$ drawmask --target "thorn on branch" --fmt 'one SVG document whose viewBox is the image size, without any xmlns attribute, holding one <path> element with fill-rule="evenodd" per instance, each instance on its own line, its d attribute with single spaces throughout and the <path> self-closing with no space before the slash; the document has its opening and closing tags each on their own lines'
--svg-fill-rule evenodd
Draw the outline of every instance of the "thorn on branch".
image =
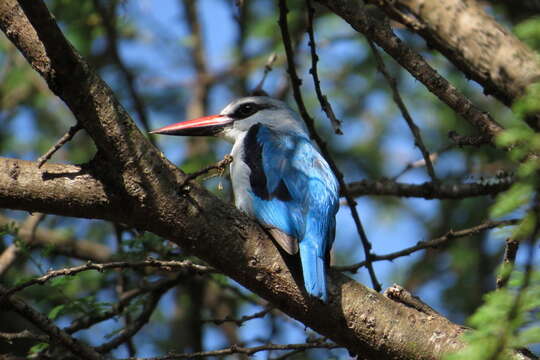
<svg viewBox="0 0 540 360">
<path fill-rule="evenodd" d="M 57 151 L 65 144 L 70 141 L 73 137 L 82 127 L 81 123 L 76 123 L 59 139 L 57 143 L 52 146 L 46 153 L 37 160 L 37 164 L 38 168 L 41 168 L 54 154 Z"/>
</svg>

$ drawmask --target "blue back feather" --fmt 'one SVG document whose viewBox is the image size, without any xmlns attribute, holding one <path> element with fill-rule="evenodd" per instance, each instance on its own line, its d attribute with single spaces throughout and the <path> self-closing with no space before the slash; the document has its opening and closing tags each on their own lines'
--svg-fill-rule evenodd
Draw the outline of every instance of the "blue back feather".
<svg viewBox="0 0 540 360">
<path fill-rule="evenodd" d="M 325 258 L 333 243 L 335 230 L 335 215 L 338 209 L 339 199 L 339 189 L 337 181 L 329 166 L 308 138 L 302 134 L 294 133 L 278 133 L 265 126 L 259 124 L 254 126 L 250 141 L 257 141 L 256 148 L 261 153 L 256 155 L 262 169 L 257 170 L 257 176 L 251 178 L 252 190 L 264 186 L 266 191 L 251 192 L 252 196 L 254 215 L 262 222 L 276 227 L 299 240 L 300 255 L 306 291 L 326 302 Z"/>
</svg>

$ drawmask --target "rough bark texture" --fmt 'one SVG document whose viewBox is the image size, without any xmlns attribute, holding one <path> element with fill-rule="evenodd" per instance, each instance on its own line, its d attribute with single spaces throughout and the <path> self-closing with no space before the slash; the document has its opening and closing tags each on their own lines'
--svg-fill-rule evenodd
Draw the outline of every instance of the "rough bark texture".
<svg viewBox="0 0 540 360">
<path fill-rule="evenodd" d="M 86 170 L 77 166 L 47 164 L 38 170 L 36 163 L 17 159 L 0 158 L 0 207 L 22 210 L 30 210 L 36 212 L 54 213 L 62 215 L 89 218 L 107 218 L 112 219 L 122 216 L 123 211 L 119 197 L 114 200 L 114 195 L 110 197 L 106 194 L 103 184 L 98 181 Z"/>
<path fill-rule="evenodd" d="M 413 15 L 413 21 L 403 21 L 408 26 L 424 38 L 430 46 L 441 52 L 455 65 L 469 77 L 482 85 L 486 94 L 491 94 L 504 103 L 509 105 L 524 93 L 526 87 L 532 83 L 540 80 L 540 62 L 535 52 L 529 48 L 485 12 L 475 0 L 447 0 L 441 1 L 419 0 L 375 0 L 374 3 L 379 5 L 391 16 L 399 21 L 403 19 L 401 15 L 405 14 Z"/>
<path fill-rule="evenodd" d="M 43 211 L 64 215 L 107 219 L 152 232 L 176 242 L 184 249 L 194 254 L 269 301 L 291 316 L 364 358 L 381 359 L 435 359 L 464 345 L 459 337 L 463 329 L 444 318 L 427 314 L 393 301 L 361 285 L 336 271 L 330 271 L 330 302 L 326 304 L 308 297 L 300 286 L 297 259 L 281 254 L 258 224 L 196 185 L 187 192 L 179 192 L 184 175 L 173 165 L 141 134 L 106 84 L 89 68 L 64 38 L 41 0 L 20 0 L 22 9 L 15 0 L 4 0 L 0 5 L 0 27 L 34 67 L 47 81 L 52 90 L 63 99 L 100 149 L 95 159 L 85 167 L 48 165 L 41 169 L 31 163 L 20 160 L 4 159 L 0 160 L 0 206 L 31 211 Z"/>
<path fill-rule="evenodd" d="M 387 23 L 369 15 L 362 1 L 352 0 L 317 0 L 349 23 L 354 29 L 368 37 L 383 49 L 442 101 L 482 133 L 491 138 L 501 132 L 504 128 L 492 119 L 490 115 L 480 110 L 466 97 L 427 63 L 423 57 L 401 41 L 393 32 Z"/>
<path fill-rule="evenodd" d="M 424 313 L 391 300 L 367 288 L 336 271 L 330 271 L 330 302 L 326 304 L 308 297 L 298 285 L 301 281 L 297 260 L 279 252 L 274 244 L 259 226 L 229 205 L 223 203 L 204 191 L 194 187 L 189 194 L 178 195 L 172 190 L 171 200 L 161 204 L 161 209 L 136 203 L 131 213 L 118 210 L 125 207 L 123 199 L 107 193 L 100 181 L 89 175 L 74 176 L 67 185 L 63 177 L 50 179 L 42 176 L 43 172 L 60 169 L 79 174 L 80 167 L 48 164 L 43 170 L 37 168 L 36 163 L 12 159 L 0 159 L 0 168 L 17 166 L 24 176 L 15 181 L 4 176 L 0 178 L 1 189 L 7 189 L 9 183 L 9 190 L 0 191 L 0 206 L 31 211 L 46 208 L 51 202 L 49 189 L 64 187 L 66 195 L 57 200 L 48 212 L 66 215 L 73 211 L 74 216 L 100 218 L 122 222 L 140 229 L 152 231 L 177 243 L 222 271 L 240 283 L 266 299 L 283 311 L 353 352 L 372 359 L 438 359 L 445 353 L 463 347 L 460 337 L 463 329 L 443 318 Z M 15 206 L 14 199 L 24 192 L 31 201 Z M 174 217 L 165 217 L 162 213 L 175 212 L 175 208 L 183 210 Z M 78 201 L 72 201 L 69 194 L 79 193 Z M 103 202 L 110 208 L 118 211 L 104 211 Z"/>
</svg>

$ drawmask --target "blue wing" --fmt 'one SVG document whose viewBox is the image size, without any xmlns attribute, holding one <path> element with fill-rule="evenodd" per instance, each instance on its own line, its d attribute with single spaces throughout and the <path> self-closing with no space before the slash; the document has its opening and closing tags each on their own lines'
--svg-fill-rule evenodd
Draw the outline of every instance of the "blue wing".
<svg viewBox="0 0 540 360">
<path fill-rule="evenodd" d="M 339 193 L 337 181 L 327 163 L 307 137 L 289 133 L 278 133 L 265 126 L 259 124 L 251 127 L 246 139 L 246 149 L 249 165 L 251 169 L 250 182 L 252 187 L 254 215 L 263 223 L 276 227 L 299 241 L 300 254 L 306 290 L 311 294 L 326 301 L 325 258 L 333 243 L 335 230 L 335 215 L 338 209 Z"/>
</svg>

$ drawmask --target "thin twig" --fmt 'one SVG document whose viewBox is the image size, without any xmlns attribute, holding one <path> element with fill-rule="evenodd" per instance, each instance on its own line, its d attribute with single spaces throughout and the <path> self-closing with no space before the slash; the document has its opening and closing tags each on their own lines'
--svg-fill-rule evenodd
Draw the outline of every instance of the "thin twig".
<svg viewBox="0 0 540 360">
<path fill-rule="evenodd" d="M 131 357 L 123 360 L 170 360 L 181 359 L 202 358 L 206 358 L 214 356 L 222 356 L 234 354 L 242 354 L 251 355 L 263 351 L 288 350 L 304 350 L 321 348 L 332 349 L 343 347 L 333 343 L 321 342 L 308 342 L 310 343 L 280 345 L 276 344 L 269 344 L 248 348 L 235 345 L 225 349 L 203 352 L 176 354 L 170 354 L 162 357 L 140 358 Z"/>
<path fill-rule="evenodd" d="M 387 80 L 392 92 L 394 101 L 400 110 L 403 116 L 412 133 L 415 140 L 415 144 L 421 152 L 424 159 L 427 171 L 429 175 L 434 183 L 438 182 L 429 152 L 426 148 L 421 136 L 419 128 L 415 123 L 410 114 L 402 99 L 398 89 L 396 79 L 388 73 L 383 60 L 378 50 L 370 38 L 366 37 L 368 43 L 376 60 L 377 66 L 379 70 Z"/>
<path fill-rule="evenodd" d="M 4 340 L 10 344 L 15 340 L 32 340 L 42 342 L 50 342 L 50 337 L 46 335 L 37 334 L 32 332 L 27 329 L 24 330 L 16 333 L 12 333 L 0 332 L 0 339 Z"/>
<path fill-rule="evenodd" d="M 419 168 L 425 166 L 426 164 L 425 160 L 423 159 L 416 160 L 407 164 L 399 173 L 391 178 L 394 181 L 409 171 L 413 169 Z M 429 157 L 432 163 L 433 163 L 439 159 L 441 155 L 450 150 L 456 146 L 453 144 L 448 144 L 438 151 L 431 153 Z"/>
<path fill-rule="evenodd" d="M 490 136 L 484 134 L 476 136 L 466 136 L 460 135 L 455 131 L 449 131 L 448 136 L 453 143 L 460 147 L 467 146 L 475 146 L 477 147 L 488 144 L 491 144 L 491 140 Z"/>
<path fill-rule="evenodd" d="M 300 90 L 301 81 L 298 76 L 295 69 L 294 56 L 288 29 L 287 18 L 288 9 L 286 4 L 286 0 L 279 0 L 279 18 L 278 22 L 280 27 L 286 54 L 289 74 L 293 90 L 293 94 L 301 115 L 309 131 L 311 137 L 315 140 L 321 151 L 337 178 L 340 185 L 341 191 L 345 196 L 362 243 L 368 271 L 373 287 L 377 291 L 381 291 L 382 287 L 377 278 L 371 262 L 371 245 L 364 230 L 356 208 L 356 202 L 349 192 L 342 173 L 338 169 L 327 148 L 326 144 L 318 134 L 315 128 L 313 119 L 308 113 L 302 98 Z"/>
<path fill-rule="evenodd" d="M 238 319 L 228 316 L 223 319 L 207 319 L 202 321 L 207 322 L 212 322 L 216 325 L 221 325 L 224 323 L 228 322 L 232 322 L 236 324 L 237 326 L 241 326 L 246 322 L 254 319 L 261 318 L 262 318 L 267 314 L 273 310 L 274 310 L 274 307 L 270 306 L 260 311 L 250 315 L 245 315 Z"/>
<path fill-rule="evenodd" d="M 148 296 L 144 303 L 143 308 L 139 316 L 121 330 L 119 335 L 108 342 L 96 347 L 95 350 L 100 353 L 106 353 L 114 349 L 129 340 L 138 333 L 145 324 L 149 321 L 150 317 L 156 308 L 161 298 L 172 286 L 164 285 L 154 289 Z M 179 278 L 183 278 L 182 273 L 176 277 Z"/>
<path fill-rule="evenodd" d="M 109 269 L 128 268 L 134 268 L 155 267 L 165 271 L 177 271 L 179 270 L 191 272 L 194 274 L 206 274 L 216 271 L 211 268 L 203 265 L 195 264 L 188 260 L 184 261 L 163 261 L 150 258 L 145 260 L 136 262 L 123 261 L 106 263 L 101 264 L 99 263 L 88 262 L 83 265 L 51 271 L 44 275 L 25 282 L 6 291 L 2 296 L 8 296 L 20 291 L 30 286 L 37 284 L 41 285 L 53 278 L 61 276 L 72 276 L 78 273 L 91 270 L 102 272 Z"/>
<path fill-rule="evenodd" d="M 316 49 L 316 45 L 314 31 L 314 16 L 315 10 L 310 0 L 306 0 L 306 2 L 308 13 L 308 25 L 307 30 L 309 38 L 309 43 L 311 55 L 312 65 L 309 71 L 312 75 L 317 96 L 322 109 L 326 114 L 331 123 L 335 133 L 340 135 L 344 133 L 340 129 L 341 124 L 340 120 L 336 118 L 335 114 L 326 96 L 322 93 L 319 76 L 318 77 L 317 63 L 319 59 Z"/>
<path fill-rule="evenodd" d="M 257 86 L 252 90 L 251 94 L 255 96 L 259 95 L 260 94 L 265 94 L 265 92 L 263 89 L 264 83 L 268 75 L 272 70 L 272 67 L 274 63 L 277 59 L 277 57 L 276 53 L 272 53 L 268 58 L 264 68 L 263 76 Z"/>
<path fill-rule="evenodd" d="M 482 196 L 494 196 L 509 189 L 515 182 L 514 178 L 510 177 L 503 178 L 495 178 L 491 181 L 485 183 L 481 181 L 470 183 L 437 183 L 427 182 L 420 184 L 415 184 L 396 182 L 388 179 L 372 180 L 364 180 L 348 183 L 350 195 L 356 196 L 384 196 L 407 197 L 415 197 L 427 199 L 459 199 Z"/>
<path fill-rule="evenodd" d="M 12 309 L 49 336 L 51 340 L 56 342 L 68 349 L 79 359 L 96 360 L 102 360 L 102 356 L 89 346 L 72 337 L 64 331 L 56 326 L 50 319 L 41 313 L 35 310 L 18 297 L 10 296 L 7 289 L 0 285 L 0 307 Z"/>
<path fill-rule="evenodd" d="M 113 305 L 109 310 L 92 314 L 88 314 L 74 320 L 72 322 L 69 326 L 63 329 L 69 334 L 71 334 L 90 327 L 98 323 L 112 318 L 122 313 L 134 299 L 144 294 L 152 292 L 165 287 L 171 288 L 177 285 L 181 282 L 185 280 L 185 277 L 180 276 L 172 278 L 167 278 L 137 287 L 122 294 L 119 301 Z"/>
<path fill-rule="evenodd" d="M 383 255 L 372 254 L 372 261 L 392 261 L 398 258 L 410 255 L 415 252 L 429 248 L 437 248 L 447 243 L 451 240 L 480 233 L 480 232 L 498 227 L 515 225 L 519 223 L 520 219 L 510 219 L 512 220 L 489 221 L 473 227 L 457 231 L 450 230 L 444 235 L 440 237 L 426 241 L 420 241 L 414 246 L 395 252 Z M 355 264 L 343 266 L 334 266 L 333 269 L 340 271 L 347 271 L 355 273 L 359 268 L 367 265 L 366 260 Z"/>
<path fill-rule="evenodd" d="M 233 159 L 232 155 L 225 155 L 223 159 L 216 163 L 208 166 L 202 169 L 192 173 L 187 174 L 183 182 L 180 186 L 180 189 L 183 189 L 187 186 L 189 182 L 209 172 L 214 169 L 221 173 L 221 172 L 225 171 L 225 167 L 231 163 L 232 163 Z"/>
<path fill-rule="evenodd" d="M 38 168 L 41 168 L 54 154 L 57 151 L 65 144 L 70 141 L 77 132 L 82 129 L 82 125 L 78 122 L 70 128 L 46 153 L 37 160 L 37 164 Z"/>
</svg>

